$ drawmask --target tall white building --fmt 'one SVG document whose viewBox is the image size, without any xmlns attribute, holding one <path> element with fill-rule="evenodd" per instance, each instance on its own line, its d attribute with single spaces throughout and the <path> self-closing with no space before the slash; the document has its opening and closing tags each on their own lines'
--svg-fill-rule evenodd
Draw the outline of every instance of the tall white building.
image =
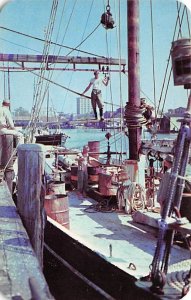
<svg viewBox="0 0 191 300">
<path fill-rule="evenodd" d="M 84 97 L 78 97 L 77 100 L 77 114 L 90 114 L 92 111 L 91 100 Z"/>
</svg>

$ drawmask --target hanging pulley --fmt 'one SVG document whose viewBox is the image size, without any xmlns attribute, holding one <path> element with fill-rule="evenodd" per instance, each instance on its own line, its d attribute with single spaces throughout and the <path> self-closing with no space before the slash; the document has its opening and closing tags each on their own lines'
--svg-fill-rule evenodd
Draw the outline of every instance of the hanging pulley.
<svg viewBox="0 0 191 300">
<path fill-rule="evenodd" d="M 101 18 L 101 22 L 105 29 L 113 29 L 114 27 L 114 23 L 115 23 L 111 13 L 110 10 L 110 5 L 107 5 L 106 8 L 106 12 L 102 14 Z"/>
</svg>

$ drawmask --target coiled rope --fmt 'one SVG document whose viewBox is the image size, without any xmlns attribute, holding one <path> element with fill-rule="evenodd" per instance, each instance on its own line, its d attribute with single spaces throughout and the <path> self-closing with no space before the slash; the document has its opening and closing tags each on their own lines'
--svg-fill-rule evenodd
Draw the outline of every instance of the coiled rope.
<svg viewBox="0 0 191 300">
<path fill-rule="evenodd" d="M 135 211 L 140 210 L 144 210 L 146 201 L 146 195 L 144 187 L 140 185 L 140 184 L 136 182 L 132 182 L 129 186 L 123 186 L 123 185 L 118 188 L 117 195 L 118 207 L 120 208 L 124 207 L 126 212 L 126 213 L 130 214 Z"/>
<path fill-rule="evenodd" d="M 143 115 L 143 112 L 146 110 L 143 108 L 141 108 L 131 104 L 132 103 L 127 102 L 126 104 L 125 111 L 125 120 L 128 127 L 129 128 L 140 127 L 145 124 L 147 123 L 147 121 Z"/>
</svg>

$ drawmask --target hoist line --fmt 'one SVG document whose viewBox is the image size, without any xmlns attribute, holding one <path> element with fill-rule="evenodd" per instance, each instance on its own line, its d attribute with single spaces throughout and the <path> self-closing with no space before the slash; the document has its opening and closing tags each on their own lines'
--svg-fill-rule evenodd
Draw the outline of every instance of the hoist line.
<svg viewBox="0 0 191 300">
<path fill-rule="evenodd" d="M 158 115 L 159 109 L 162 99 L 162 95 L 164 90 L 166 78 L 167 78 L 167 74 L 169 66 L 170 60 L 170 52 L 167 60 L 167 64 L 165 72 L 165 74 L 163 82 L 160 96 L 159 101 L 157 112 L 157 116 Z M 176 31 L 178 23 L 178 19 L 177 17 L 176 21 L 173 37 L 173 41 L 174 41 L 176 33 Z M 186 7 L 184 7 L 182 15 L 181 22 L 182 24 L 185 8 Z M 166 99 L 164 97 L 164 101 L 163 108 L 164 110 L 164 107 Z M 169 75 L 170 78 L 172 71 L 172 67 Z M 181 6 L 181 5 L 180 3 L 179 10 L 180 12 Z M 163 114 L 163 110 L 161 110 L 161 115 Z M 169 83 L 169 80 L 168 81 Z"/>
<path fill-rule="evenodd" d="M 106 42 L 106 47 L 107 57 L 109 57 L 109 50 L 108 35 L 108 31 L 106 30 L 105 40 Z M 111 85 L 111 75 L 110 77 L 109 88 L 111 100 L 111 104 L 113 104 L 112 90 Z M 112 118 L 112 122 L 114 129 L 114 138 L 116 135 L 116 131 L 114 125 L 114 118 Z M 114 140 L 115 146 L 115 150 L 117 149 L 116 144 L 116 137 Z M 114 113 L 113 106 L 114 105 L 111 105 L 112 109 L 112 114 Z M 111 52 L 111 49 L 110 50 Z"/>
<path fill-rule="evenodd" d="M 0 29 L 6 30 L 17 34 L 31 38 L 42 42 L 45 42 L 45 40 L 37 37 L 34 37 L 34 36 L 19 32 L 15 30 L 11 29 L 1 26 L 0 25 Z M 57 43 L 50 41 L 50 44 L 62 47 L 68 49 L 72 50 L 73 51 L 77 49 L 67 46 L 63 45 L 59 43 Z M 81 50 L 78 50 L 82 53 L 88 54 L 96 57 L 104 58 L 106 57 L 102 56 L 96 54 Z"/>
</svg>

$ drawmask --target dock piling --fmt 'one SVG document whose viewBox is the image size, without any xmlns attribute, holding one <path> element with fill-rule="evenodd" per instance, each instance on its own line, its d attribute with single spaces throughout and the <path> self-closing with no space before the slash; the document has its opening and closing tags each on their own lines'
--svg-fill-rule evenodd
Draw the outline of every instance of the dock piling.
<svg viewBox="0 0 191 300">
<path fill-rule="evenodd" d="M 29 236 L 32 245 L 41 266 L 43 266 L 43 254 L 44 232 L 44 206 L 43 179 L 44 171 L 45 157 L 44 146 L 39 144 L 23 144 L 18 147 L 18 194 L 17 207 L 21 218 Z"/>
</svg>

